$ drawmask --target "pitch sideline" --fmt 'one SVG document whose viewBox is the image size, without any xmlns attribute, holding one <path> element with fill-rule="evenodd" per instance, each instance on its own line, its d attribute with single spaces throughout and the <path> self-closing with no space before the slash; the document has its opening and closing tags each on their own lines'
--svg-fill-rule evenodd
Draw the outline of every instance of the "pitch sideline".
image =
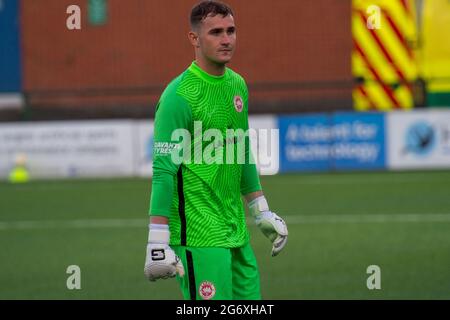
<svg viewBox="0 0 450 320">
<path fill-rule="evenodd" d="M 366 223 L 411 223 L 434 222 L 446 223 L 450 222 L 450 213 L 432 213 L 428 214 L 408 213 L 401 214 L 397 213 L 391 214 L 340 214 L 326 215 L 322 214 L 314 215 L 285 215 L 283 216 L 287 224 L 313 224 Z M 71 229 L 84 228 L 142 228 L 146 227 L 148 223 L 148 219 L 74 219 L 72 220 L 44 220 L 10 221 L 0 221 L 0 230 L 17 230 L 40 229 L 48 229 L 67 228 Z M 252 224 L 251 219 L 247 219 L 248 224 Z"/>
</svg>

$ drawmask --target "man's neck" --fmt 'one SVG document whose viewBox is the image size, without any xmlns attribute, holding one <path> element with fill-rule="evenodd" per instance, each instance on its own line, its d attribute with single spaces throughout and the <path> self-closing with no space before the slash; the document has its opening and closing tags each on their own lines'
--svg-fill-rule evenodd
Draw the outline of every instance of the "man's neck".
<svg viewBox="0 0 450 320">
<path fill-rule="evenodd" d="M 209 74 L 215 76 L 222 76 L 225 72 L 225 65 L 223 64 L 217 64 L 201 59 L 196 59 L 196 62 L 199 67 L 204 71 Z"/>
</svg>

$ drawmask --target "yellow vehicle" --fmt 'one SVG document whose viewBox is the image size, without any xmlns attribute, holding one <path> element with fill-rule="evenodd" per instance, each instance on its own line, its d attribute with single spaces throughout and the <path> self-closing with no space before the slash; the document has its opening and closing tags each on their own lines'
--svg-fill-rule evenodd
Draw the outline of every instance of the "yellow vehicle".
<svg viewBox="0 0 450 320">
<path fill-rule="evenodd" d="M 417 21 L 418 37 L 416 54 L 419 73 L 419 77 L 424 80 L 426 88 L 426 104 L 431 107 L 442 106 L 450 106 L 450 0 L 423 0 L 421 1 L 415 1 L 418 3 L 417 8 L 418 17 Z"/>
<path fill-rule="evenodd" d="M 353 92 L 354 109 L 362 111 L 375 110 L 386 111 L 399 109 L 404 110 L 419 106 L 450 106 L 450 41 L 447 40 L 450 29 L 450 1 L 446 0 L 352 0 L 352 33 L 354 48 L 352 54 L 352 72 L 356 82 Z"/>
</svg>

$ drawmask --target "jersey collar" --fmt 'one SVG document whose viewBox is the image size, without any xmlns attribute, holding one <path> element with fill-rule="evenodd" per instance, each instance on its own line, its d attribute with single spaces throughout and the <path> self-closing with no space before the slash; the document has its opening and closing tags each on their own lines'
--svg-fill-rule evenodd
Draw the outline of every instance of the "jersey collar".
<svg viewBox="0 0 450 320">
<path fill-rule="evenodd" d="M 188 69 L 193 73 L 202 79 L 210 83 L 219 83 L 221 82 L 228 77 L 228 68 L 225 68 L 225 71 L 223 75 L 219 76 L 215 76 L 208 73 L 201 69 L 196 62 L 197 61 L 193 61 L 189 67 Z"/>
</svg>

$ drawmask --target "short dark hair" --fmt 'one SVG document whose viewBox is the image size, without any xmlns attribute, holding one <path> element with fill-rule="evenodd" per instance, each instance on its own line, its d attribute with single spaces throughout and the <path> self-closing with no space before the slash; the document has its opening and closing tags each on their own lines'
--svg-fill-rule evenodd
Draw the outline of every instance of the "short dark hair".
<svg viewBox="0 0 450 320">
<path fill-rule="evenodd" d="M 214 16 L 218 14 L 223 15 L 221 16 L 225 17 L 229 15 L 235 16 L 234 15 L 231 8 L 225 3 L 213 0 L 205 0 L 207 1 L 202 1 L 196 5 L 192 8 L 190 18 L 190 24 L 192 29 L 197 28 L 204 18 L 205 19 L 209 15 Z"/>
</svg>

